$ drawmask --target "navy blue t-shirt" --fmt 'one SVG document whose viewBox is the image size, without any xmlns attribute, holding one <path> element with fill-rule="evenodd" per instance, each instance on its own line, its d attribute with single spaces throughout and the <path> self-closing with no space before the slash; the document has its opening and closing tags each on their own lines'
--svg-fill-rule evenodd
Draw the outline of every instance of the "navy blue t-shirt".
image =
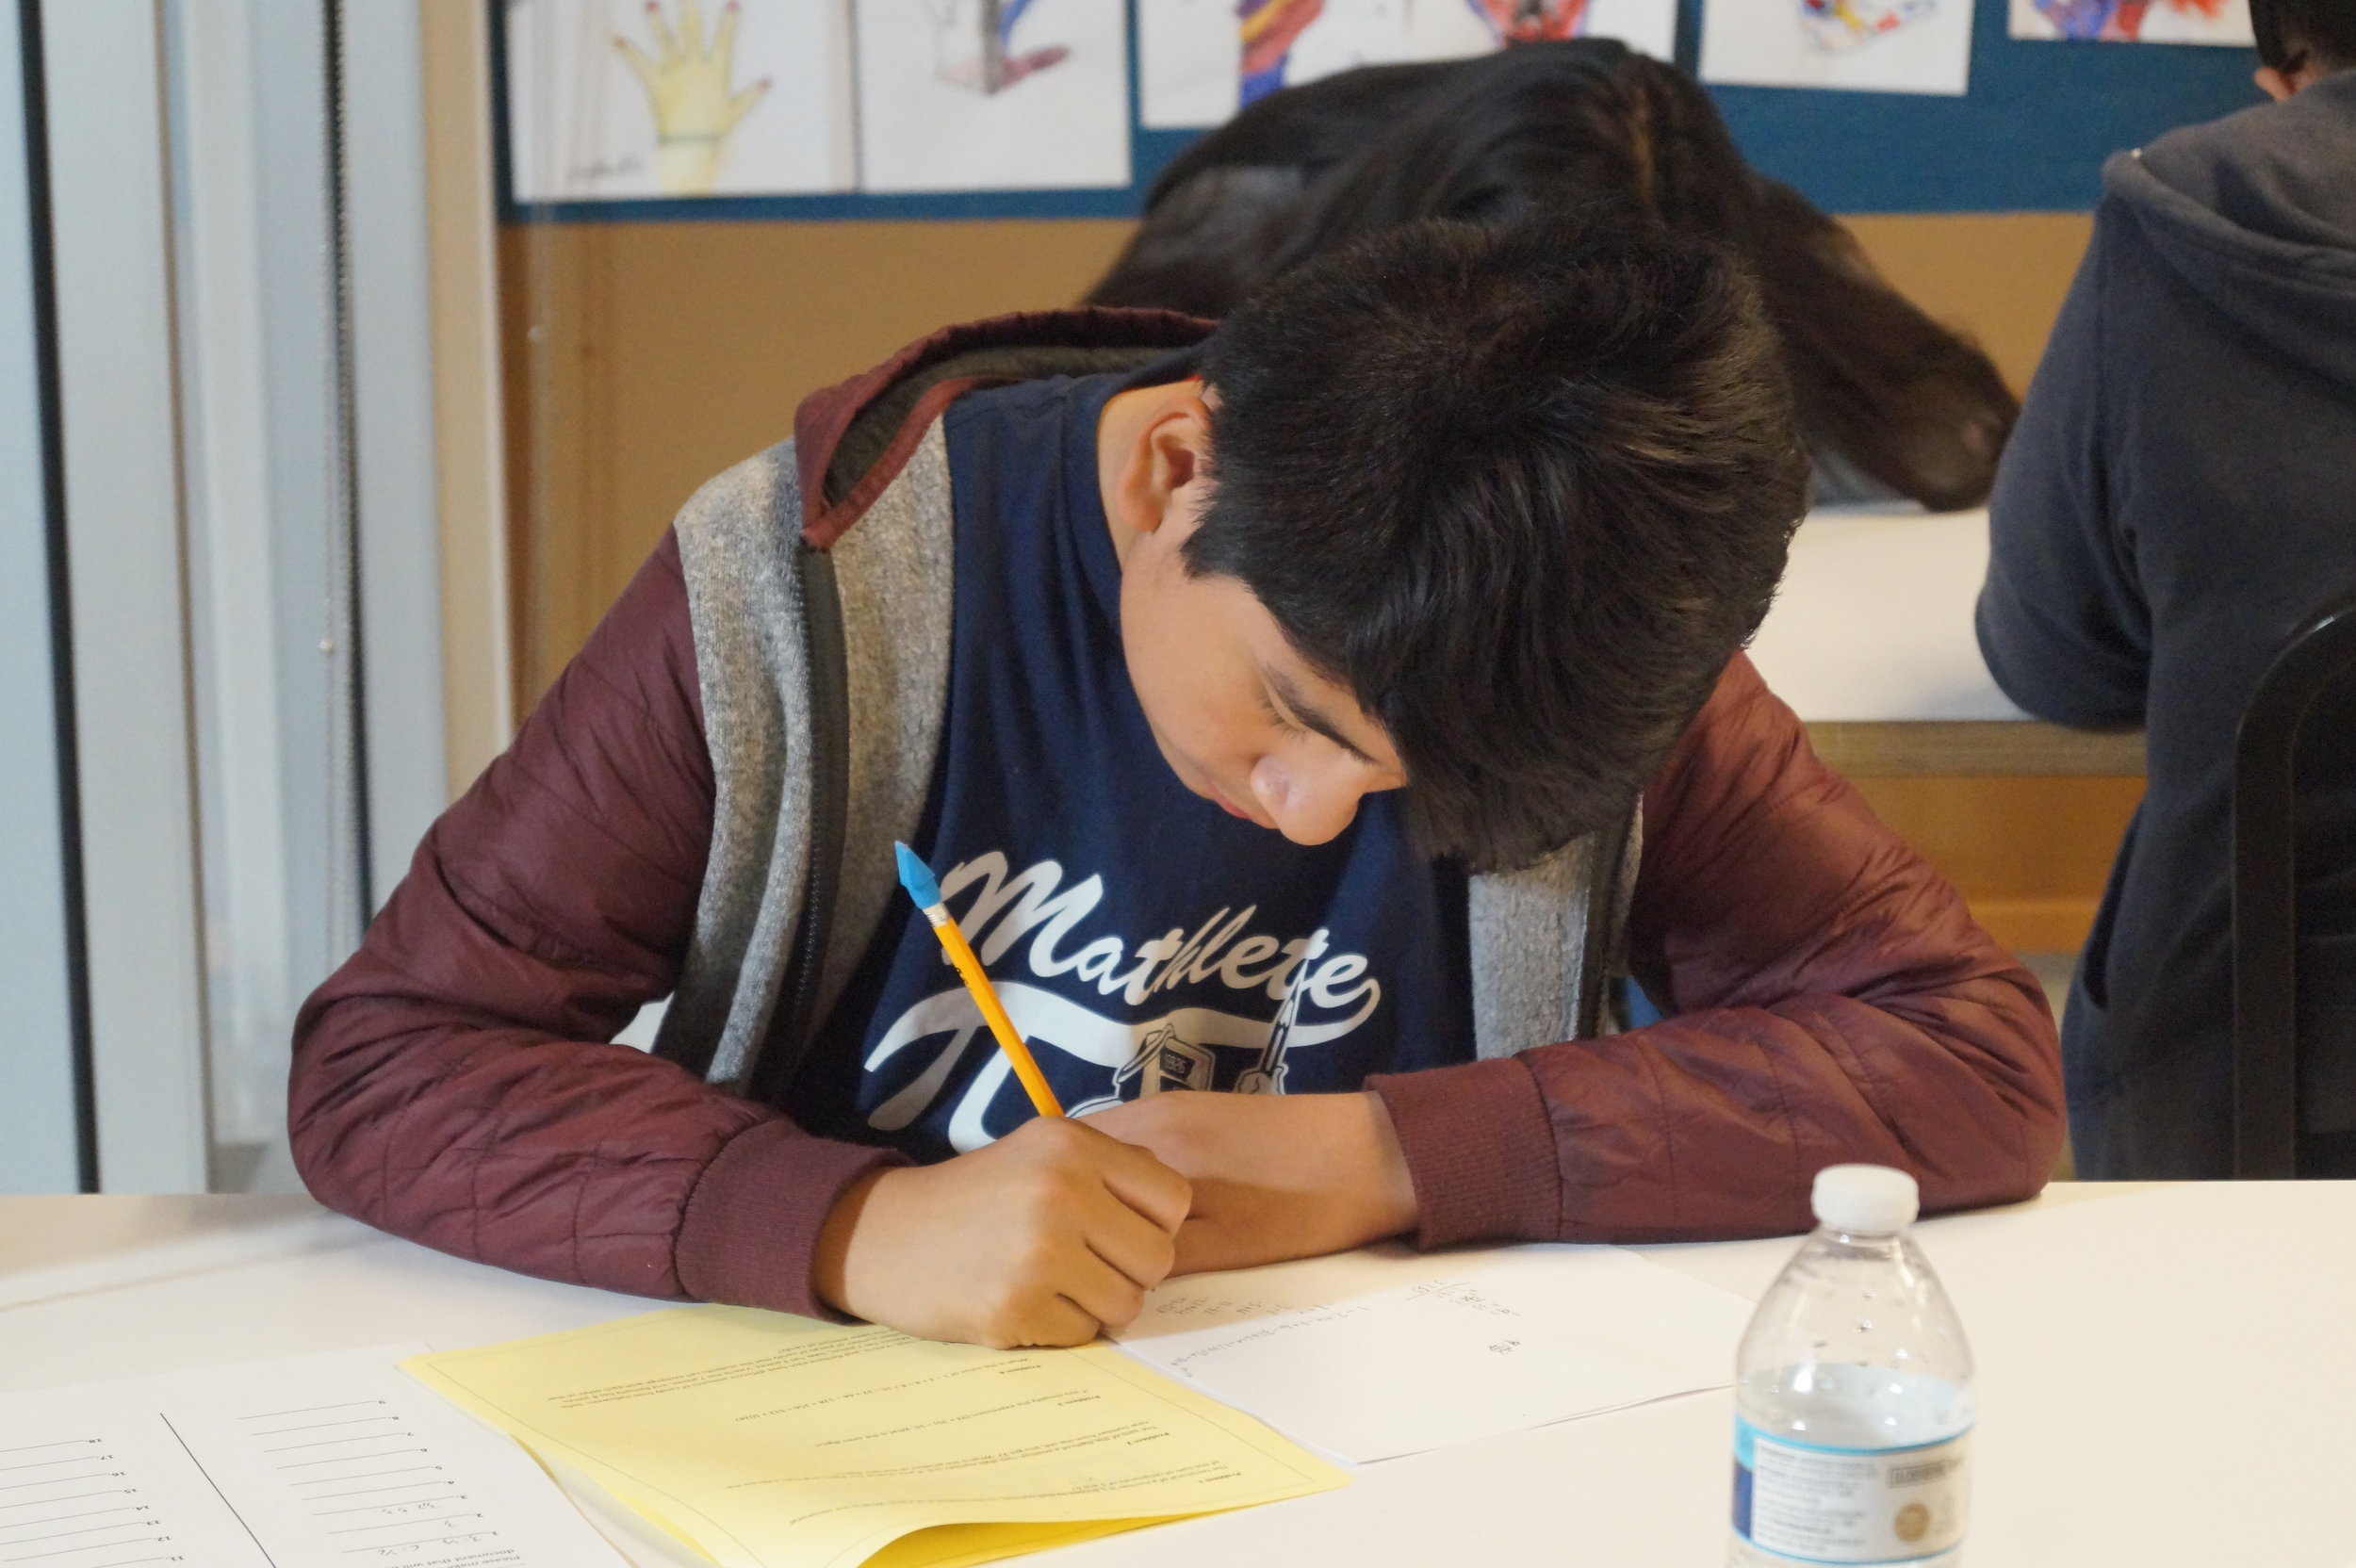
<svg viewBox="0 0 2356 1568">
<path fill-rule="evenodd" d="M 1119 621 L 1120 572 L 1099 491 L 1095 430 L 1104 403 L 1126 381 L 1103 376 L 1031 382 L 960 397 L 944 418 L 955 500 L 956 582 L 950 694 L 941 760 L 915 847 L 938 874 L 943 893 L 1068 1112 L 1175 1088 L 1287 1093 L 1357 1089 L 1368 1074 L 1467 1060 L 1472 1038 L 1463 875 L 1413 851 L 1394 795 L 1368 795 L 1350 829 L 1324 846 L 1300 847 L 1187 792 L 1161 757 L 1127 675 Z M 826 1031 L 818 1126 L 932 1159 L 981 1146 L 1035 1114 L 925 921 L 897 898 Z"/>
</svg>

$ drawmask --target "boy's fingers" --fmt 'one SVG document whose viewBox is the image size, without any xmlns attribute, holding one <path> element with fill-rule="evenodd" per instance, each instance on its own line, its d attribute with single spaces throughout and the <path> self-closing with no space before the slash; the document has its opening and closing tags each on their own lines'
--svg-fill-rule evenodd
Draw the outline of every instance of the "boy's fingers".
<svg viewBox="0 0 2356 1568">
<path fill-rule="evenodd" d="M 1062 1269 L 1055 1285 L 1062 1298 L 1089 1317 L 1091 1336 L 1097 1325 L 1119 1328 L 1134 1320 L 1142 1307 L 1145 1293 L 1141 1287 L 1098 1255 L 1084 1251 Z"/>
<path fill-rule="evenodd" d="M 1192 1187 L 1187 1179 L 1141 1148 L 1106 1139 L 1111 1145 L 1098 1165 L 1107 1189 L 1128 1206 L 1172 1234 L 1187 1217 L 1192 1201 Z"/>
<path fill-rule="evenodd" d="M 1101 1327 L 1098 1320 L 1072 1299 L 1060 1296 L 1044 1299 L 1011 1343 L 1018 1346 L 1037 1346 L 1063 1348 L 1084 1345 L 1097 1337 Z"/>
<path fill-rule="evenodd" d="M 1108 1192 L 1081 1217 L 1080 1232 L 1090 1251 L 1141 1290 L 1150 1290 L 1170 1272 L 1176 1253 L 1175 1234 Z"/>
</svg>

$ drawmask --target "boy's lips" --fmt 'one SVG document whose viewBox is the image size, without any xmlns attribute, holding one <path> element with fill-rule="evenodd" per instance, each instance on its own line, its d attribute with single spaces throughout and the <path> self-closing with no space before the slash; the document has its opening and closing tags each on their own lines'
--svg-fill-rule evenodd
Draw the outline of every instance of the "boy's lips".
<svg viewBox="0 0 2356 1568">
<path fill-rule="evenodd" d="M 1256 821 L 1250 812 L 1238 806 L 1215 786 L 1208 786 L 1211 797 L 1216 804 L 1232 815 L 1249 821 Z"/>
</svg>

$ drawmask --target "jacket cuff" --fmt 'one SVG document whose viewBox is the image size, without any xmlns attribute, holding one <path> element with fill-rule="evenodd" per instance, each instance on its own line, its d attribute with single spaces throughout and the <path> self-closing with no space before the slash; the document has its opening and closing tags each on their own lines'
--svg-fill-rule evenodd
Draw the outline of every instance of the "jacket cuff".
<svg viewBox="0 0 2356 1568">
<path fill-rule="evenodd" d="M 1425 1249 L 1479 1241 L 1559 1239 L 1562 1212 L 1562 1184 L 1552 1126 L 1535 1077 L 1518 1059 L 1505 1057 L 1401 1074 L 1372 1076 L 1366 1086 L 1381 1097 L 1399 1138 L 1415 1190 L 1418 1213 L 1415 1244 Z"/>
<path fill-rule="evenodd" d="M 875 1171 L 910 1163 L 896 1152 L 813 1137 L 781 1118 L 755 1124 L 730 1140 L 706 1169 L 689 1199 L 676 1244 L 675 1267 L 681 1288 L 695 1300 L 768 1309 L 837 1322 L 846 1320 L 817 1298 L 812 1274 L 818 1236 L 834 1205 L 850 1186 Z"/>
</svg>

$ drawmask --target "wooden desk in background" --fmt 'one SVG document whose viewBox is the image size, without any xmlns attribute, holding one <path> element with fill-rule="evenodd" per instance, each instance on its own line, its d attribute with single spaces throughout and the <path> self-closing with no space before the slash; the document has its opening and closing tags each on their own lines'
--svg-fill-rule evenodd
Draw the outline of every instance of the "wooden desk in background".
<svg viewBox="0 0 2356 1568">
<path fill-rule="evenodd" d="M 1921 515 L 1828 510 L 1811 515 L 1796 536 L 1784 586 L 1750 653 L 1770 686 L 1800 714 L 1821 757 L 1859 785 L 1876 810 L 1962 889 L 1980 922 L 2011 949 L 2035 952 L 2070 952 L 2083 943 L 2121 832 L 2141 793 L 2143 746 L 2141 734 L 2089 734 L 2030 719 L 1998 690 L 1978 652 L 1972 618 L 1988 551 L 1986 512 Z"/>
</svg>

